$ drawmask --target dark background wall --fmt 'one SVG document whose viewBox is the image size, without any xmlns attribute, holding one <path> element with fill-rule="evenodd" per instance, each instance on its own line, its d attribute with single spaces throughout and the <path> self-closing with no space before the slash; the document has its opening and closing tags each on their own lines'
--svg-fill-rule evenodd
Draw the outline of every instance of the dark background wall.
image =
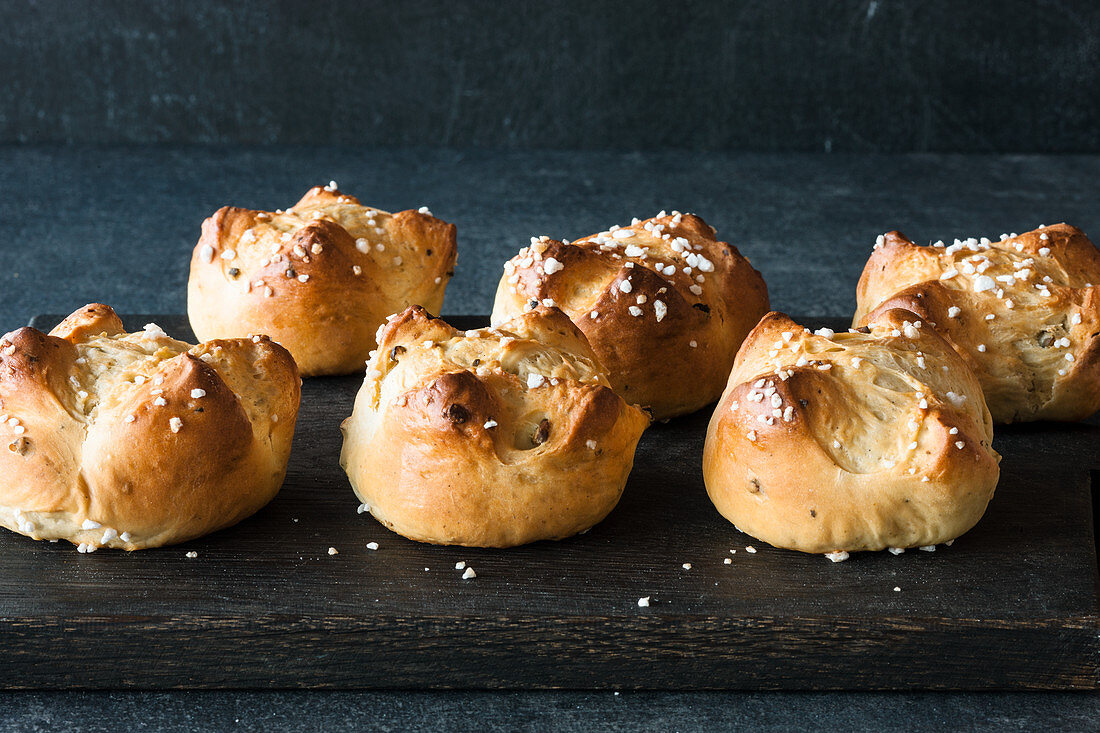
<svg viewBox="0 0 1100 733">
<path fill-rule="evenodd" d="M 500 147 L 839 151 L 1100 152 L 1100 2 L 901 0 L 761 0 L 678 2 L 427 0 L 372 2 L 113 0 L 2 1 L 0 11 L 0 142 L 84 142 L 313 143 Z"/>
</svg>

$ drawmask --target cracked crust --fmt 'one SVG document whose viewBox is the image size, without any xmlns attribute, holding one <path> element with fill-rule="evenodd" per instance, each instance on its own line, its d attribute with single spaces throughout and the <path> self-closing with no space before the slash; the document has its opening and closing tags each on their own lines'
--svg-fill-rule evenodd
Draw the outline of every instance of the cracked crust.
<svg viewBox="0 0 1100 733">
<path fill-rule="evenodd" d="M 909 309 L 934 325 L 977 374 L 995 421 L 1006 423 L 1034 420 L 1074 421 L 1084 419 L 1100 409 L 1100 252 L 1078 228 L 1061 223 L 997 241 L 969 240 L 948 246 L 919 246 L 898 232 L 886 233 L 871 255 L 859 283 L 856 325 L 874 318 L 882 311 L 897 307 Z"/>
<path fill-rule="evenodd" d="M 127 333 L 111 308 L 94 303 L 74 313 L 47 335 L 30 327 L 9 333 L 0 340 L 0 465 L 0 525 L 36 539 L 65 539 L 88 551 L 103 547 L 133 550 L 181 542 L 232 525 L 263 507 L 278 491 L 286 469 L 298 406 L 300 379 L 290 353 L 266 337 L 212 341 L 195 346 L 170 338 L 151 323 L 143 332 Z"/>
<path fill-rule="evenodd" d="M 781 313 L 769 313 L 745 340 L 708 430 L 703 466 L 706 489 L 717 509 L 740 530 L 778 547 L 816 553 L 927 546 L 951 540 L 970 529 L 981 518 L 997 484 L 999 455 L 992 449 L 992 422 L 975 375 L 942 337 L 907 310 L 896 309 L 882 312 L 859 332 L 835 333 L 824 329 L 812 334 Z"/>
<path fill-rule="evenodd" d="M 636 445 L 650 418 L 611 391 L 606 375 L 581 332 L 560 311 L 542 306 L 498 327 L 461 332 L 415 306 L 394 317 L 379 330 L 377 352 L 373 355 L 351 416 L 343 422 L 344 442 L 340 460 L 358 497 L 381 523 L 408 538 L 437 544 L 506 547 L 544 539 L 562 539 L 585 530 L 602 520 L 616 505 L 631 469 Z"/>
<path fill-rule="evenodd" d="M 657 420 L 693 412 L 718 399 L 740 342 L 768 309 L 767 289 L 761 276 L 731 244 L 716 239 L 715 230 L 694 214 L 662 215 L 568 243 L 539 237 L 507 263 L 498 287 L 493 312 L 493 324 L 513 318 L 541 302 L 561 308 L 581 330 L 608 371 L 611 384 L 627 401 L 647 406 Z"/>
<path fill-rule="evenodd" d="M 291 352 L 304 376 L 358 372 L 375 344 L 373 335 L 385 317 L 414 303 L 438 313 L 456 260 L 456 227 L 422 212 L 409 210 L 392 214 L 361 205 L 358 200 L 331 187 L 314 187 L 293 207 L 283 212 L 263 212 L 224 206 L 204 222 L 201 237 L 193 252 L 188 290 L 188 315 L 199 339 L 237 337 L 252 333 L 268 334 Z"/>
</svg>

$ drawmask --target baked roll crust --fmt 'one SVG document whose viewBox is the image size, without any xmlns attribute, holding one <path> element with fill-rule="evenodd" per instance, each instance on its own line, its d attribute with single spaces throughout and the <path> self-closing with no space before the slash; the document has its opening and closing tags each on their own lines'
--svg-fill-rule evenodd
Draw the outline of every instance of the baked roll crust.
<svg viewBox="0 0 1100 733">
<path fill-rule="evenodd" d="M 369 207 L 331 186 L 312 188 L 293 208 L 272 213 L 224 206 L 203 223 L 202 235 L 193 252 L 188 289 L 188 313 L 193 330 L 200 339 L 239 337 L 251 333 L 265 333 L 290 350 L 304 376 L 351 373 L 360 369 L 375 344 L 374 335 L 386 316 L 416 303 L 437 314 L 441 308 L 445 289 L 456 262 L 456 226 L 430 216 L 426 209 L 389 213 Z"/>
<path fill-rule="evenodd" d="M 290 353 L 265 336 L 208 342 L 193 346 L 171 338 L 152 323 L 142 332 L 126 333 L 119 318 L 109 306 L 94 304 L 76 311 L 48 334 L 26 327 L 0 338 L 0 525 L 35 539 L 68 540 L 86 552 L 102 547 L 133 550 L 182 542 L 231 525 L 256 512 L 275 496 L 284 478 L 299 404 L 300 378 Z"/>
<path fill-rule="evenodd" d="M 626 403 L 610 389 L 605 373 L 579 330 L 558 310 L 541 306 L 498 327 L 461 332 L 416 306 L 395 316 L 378 331 L 378 351 L 373 355 L 351 416 L 343 423 L 344 441 L 340 460 L 358 497 L 382 524 L 407 537 L 428 543 L 505 548 L 542 539 L 561 539 L 586 530 L 604 518 L 616 506 L 631 469 L 636 445 L 650 418 L 642 411 Z"/>
<path fill-rule="evenodd" d="M 879 313 L 861 332 L 837 333 L 824 329 L 811 333 L 780 313 L 769 313 L 744 341 L 724 393 L 709 424 L 702 467 L 707 491 L 718 510 L 740 530 L 778 547 L 813 553 L 838 553 L 933 545 L 954 539 L 972 527 L 983 514 L 999 479 L 999 456 L 992 448 L 992 422 L 976 377 L 958 354 L 928 325 L 906 310 L 894 309 Z"/>
<path fill-rule="evenodd" d="M 542 303 L 561 308 L 584 334 L 608 372 L 612 387 L 628 401 L 648 407 L 656 420 L 693 412 L 718 399 L 740 342 L 768 309 L 768 293 L 762 277 L 732 244 L 715 239 L 715 230 L 695 215 L 663 212 L 656 217 L 566 243 L 540 236 L 507 263 L 496 294 L 492 322 L 498 325 Z"/>
<path fill-rule="evenodd" d="M 1016 236 L 1003 235 L 998 241 L 968 239 L 949 245 L 918 246 L 897 231 L 882 235 L 862 274 L 857 291 L 858 304 L 854 322 L 859 325 L 885 310 L 901 306 L 934 325 L 979 376 L 993 420 L 1006 423 L 1034 420 L 1077 421 L 1100 410 L 1100 251 L 1075 227 L 1059 223 Z"/>
</svg>

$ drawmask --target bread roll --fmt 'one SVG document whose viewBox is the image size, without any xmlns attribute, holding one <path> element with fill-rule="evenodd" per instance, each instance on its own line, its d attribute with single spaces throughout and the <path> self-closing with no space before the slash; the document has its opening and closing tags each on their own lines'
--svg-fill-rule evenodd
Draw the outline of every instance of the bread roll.
<svg viewBox="0 0 1100 733">
<path fill-rule="evenodd" d="M 999 480 L 998 455 L 992 448 L 992 422 L 976 378 L 960 356 L 931 327 L 906 310 L 884 310 L 860 332 L 834 333 L 826 329 L 811 333 L 780 313 L 769 313 L 751 333 L 740 350 L 725 391 L 709 424 L 702 466 L 707 490 L 717 509 L 743 532 L 776 546 L 843 559 L 849 551 L 927 546 L 952 540 L 971 528 L 982 516 Z"/>
<path fill-rule="evenodd" d="M 718 399 L 741 340 L 768 309 L 767 289 L 761 276 L 731 244 L 716 240 L 715 230 L 695 215 L 663 212 L 656 217 L 568 243 L 537 237 L 507 264 L 498 287 L 492 318 L 494 325 L 516 317 L 541 303 L 560 307 L 581 330 L 608 371 L 611 385 L 627 401 L 648 407 L 657 420 L 692 412 Z"/>
<path fill-rule="evenodd" d="M 193 330 L 200 339 L 240 337 L 250 333 L 265 333 L 290 350 L 304 376 L 350 373 L 361 369 L 374 345 L 374 334 L 387 315 L 417 303 L 438 314 L 456 259 L 456 227 L 433 217 L 424 209 L 393 214 L 367 207 L 331 186 L 312 188 L 291 210 L 270 212 L 224 207 L 204 222 L 201 237 L 193 252 L 188 290 L 188 312 Z"/>
<path fill-rule="evenodd" d="M 644 412 L 626 403 L 609 388 L 604 371 L 581 333 L 557 310 L 541 306 L 495 328 L 461 332 L 414 306 L 384 324 L 352 414 L 343 424 L 344 440 L 341 462 L 358 497 L 381 523 L 407 537 L 428 543 L 505 548 L 542 539 L 562 539 L 590 528 L 606 516 L 617 503 L 630 472 L 636 445 L 649 420 Z"/>
<path fill-rule="evenodd" d="M 75 312 L 48 334 L 23 327 L 0 340 L 0 525 L 35 539 L 69 540 L 85 553 L 103 547 L 133 550 L 182 542 L 231 525 L 258 511 L 276 495 L 285 475 L 299 403 L 300 378 L 290 353 L 264 336 L 208 342 L 195 346 L 170 338 L 152 323 L 141 332 L 125 333 L 119 318 L 109 306 L 94 304 Z"/>
<path fill-rule="evenodd" d="M 1004 235 L 997 241 L 968 239 L 949 245 L 918 246 L 897 231 L 881 236 L 860 278 L 855 324 L 863 323 L 884 310 L 899 307 L 909 309 L 939 330 L 977 374 L 994 420 L 1005 423 L 1034 420 L 1077 421 L 1100 410 L 1100 252 L 1079 229 L 1061 223 L 1019 235 Z"/>
</svg>

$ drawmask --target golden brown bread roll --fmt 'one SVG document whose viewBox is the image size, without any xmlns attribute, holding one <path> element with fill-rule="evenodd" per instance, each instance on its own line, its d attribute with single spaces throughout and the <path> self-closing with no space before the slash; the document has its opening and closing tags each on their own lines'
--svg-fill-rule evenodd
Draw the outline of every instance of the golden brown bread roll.
<svg viewBox="0 0 1100 733">
<path fill-rule="evenodd" d="M 188 312 L 193 330 L 200 339 L 239 337 L 249 333 L 265 333 L 290 350 L 304 376 L 358 372 L 374 345 L 374 334 L 387 315 L 416 303 L 438 314 L 456 259 L 456 227 L 433 217 L 424 209 L 393 214 L 364 206 L 332 185 L 312 188 L 294 207 L 280 213 L 224 207 L 203 223 L 202 235 L 193 253 L 188 290 Z"/>
<path fill-rule="evenodd" d="M 232 525 L 257 511 L 276 495 L 286 470 L 299 402 L 300 378 L 290 353 L 264 336 L 208 342 L 195 346 L 170 338 L 152 323 L 142 332 L 127 333 L 110 307 L 94 303 L 74 313 L 48 334 L 26 327 L 0 338 L 0 525 L 35 539 L 66 539 L 86 553 L 102 547 L 134 550 L 181 542 Z"/>
<path fill-rule="evenodd" d="M 896 231 L 880 237 L 858 283 L 856 325 L 874 317 L 884 309 L 904 307 L 935 326 L 977 373 L 994 420 L 1006 423 L 1033 420 L 1080 421 L 1100 408 L 1100 251 L 1076 228 L 1062 223 L 1019 235 L 1003 235 L 999 241 L 969 239 L 949 245 L 918 246 Z"/>
<path fill-rule="evenodd" d="M 396 315 L 379 331 L 377 352 L 373 355 L 351 416 L 343 423 L 344 441 L 341 462 L 358 497 L 381 523 L 408 538 L 437 544 L 507 547 L 544 539 L 562 539 L 592 527 L 614 508 L 626 483 L 638 440 L 650 421 L 645 413 L 621 400 L 609 387 L 606 376 L 585 339 L 562 312 L 541 306 L 497 328 L 460 332 L 416 306 Z"/>
<path fill-rule="evenodd" d="M 492 317 L 494 325 L 515 317 L 541 303 L 561 308 L 584 334 L 608 372 L 612 387 L 629 402 L 649 407 L 656 420 L 690 413 L 718 399 L 741 340 L 768 309 L 767 289 L 761 276 L 732 245 L 716 240 L 715 230 L 695 215 L 663 212 L 656 217 L 568 243 L 537 237 L 507 264 L 498 287 Z"/>
<path fill-rule="evenodd" d="M 951 540 L 970 529 L 983 514 L 999 478 L 999 455 L 991 448 L 992 422 L 975 375 L 944 339 L 910 312 L 895 309 L 880 313 L 863 332 L 834 333 L 826 329 L 811 333 L 780 313 L 768 314 L 745 340 L 708 430 L 703 467 L 707 491 L 718 510 L 741 530 L 774 546 L 845 559 L 847 552 L 932 545 Z"/>
</svg>

